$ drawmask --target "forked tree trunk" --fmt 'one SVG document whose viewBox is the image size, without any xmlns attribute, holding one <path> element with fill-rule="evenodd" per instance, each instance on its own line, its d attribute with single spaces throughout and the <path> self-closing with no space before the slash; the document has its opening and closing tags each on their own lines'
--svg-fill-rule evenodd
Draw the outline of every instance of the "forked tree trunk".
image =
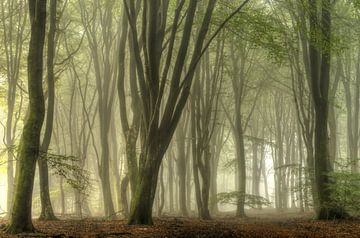
<svg viewBox="0 0 360 238">
<path fill-rule="evenodd" d="M 189 45 L 198 7 L 198 1 L 189 1 L 184 22 L 180 43 L 175 55 L 173 49 L 177 36 L 180 19 L 185 1 L 180 1 L 176 7 L 167 50 L 167 56 L 163 58 L 163 45 L 165 41 L 167 17 L 170 2 L 157 0 L 150 1 L 141 1 L 145 9 L 143 16 L 143 29 L 144 35 L 141 47 L 139 45 L 135 12 L 135 1 L 123 1 L 131 28 L 138 80 L 140 87 L 142 112 L 141 116 L 142 122 L 141 126 L 142 130 L 141 136 L 142 148 L 139 173 L 135 195 L 133 196 L 129 224 L 152 224 L 152 208 L 160 165 L 166 150 L 169 145 L 188 99 L 196 67 L 204 51 L 204 44 L 209 28 L 216 0 L 210 0 L 205 3 L 206 6 L 195 41 L 192 53 L 188 53 Z M 205 47 L 205 50 L 214 38 L 231 18 L 249 1 L 245 0 L 243 4 L 223 22 Z M 165 96 L 164 91 L 166 83 L 169 83 L 169 92 Z M 187 72 L 183 73 L 187 57 L 189 61 Z M 168 75 L 171 63 L 173 63 L 172 74 Z M 165 110 L 160 110 L 163 104 Z M 145 50 L 143 55 L 141 48 Z M 164 67 L 160 67 L 163 62 Z"/>
</svg>

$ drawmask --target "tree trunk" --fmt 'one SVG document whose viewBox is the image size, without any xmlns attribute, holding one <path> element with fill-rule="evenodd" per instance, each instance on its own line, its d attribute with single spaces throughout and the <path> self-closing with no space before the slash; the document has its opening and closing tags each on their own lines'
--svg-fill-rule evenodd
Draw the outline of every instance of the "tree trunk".
<svg viewBox="0 0 360 238">
<path fill-rule="evenodd" d="M 240 197 L 238 201 L 236 213 L 237 218 L 238 217 L 246 217 L 245 210 L 245 206 L 246 184 L 246 170 L 245 151 L 244 138 L 243 131 L 241 123 L 241 116 L 237 114 L 235 124 L 236 122 L 236 131 L 234 131 L 236 144 L 236 159 L 237 163 L 236 163 L 238 171 L 238 176 L 239 174 L 238 180 L 239 182 L 237 190 L 240 192 Z"/>
<path fill-rule="evenodd" d="M 27 14 L 28 10 L 26 7 L 27 2 L 21 1 L 2 1 L 2 7 L 4 10 L 0 12 L 0 19 L 2 30 L 2 42 L 1 42 L 4 58 L 3 65 L 6 73 L 5 77 L 7 80 L 7 110 L 4 143 L 7 150 L 7 197 L 6 204 L 7 218 L 9 218 L 11 214 L 12 201 L 14 193 L 14 145 L 19 121 L 23 105 L 23 92 L 20 90 L 20 105 L 17 105 L 17 95 L 19 84 L 18 84 L 20 77 L 19 75 L 22 64 L 23 54 L 23 44 L 27 38 L 27 31 L 25 31 L 28 17 Z"/>
<path fill-rule="evenodd" d="M 211 170 L 211 175 L 210 180 L 211 178 L 210 185 L 210 209 L 211 213 L 215 214 L 219 212 L 217 200 L 217 184 L 218 168 L 218 164 L 219 158 L 214 158 L 212 159 Z"/>
<path fill-rule="evenodd" d="M 60 180 L 60 197 L 61 211 L 61 215 L 64 216 L 66 212 L 65 205 L 65 199 L 63 183 L 63 178 L 61 175 Z"/>
<path fill-rule="evenodd" d="M 46 0 L 42 1 L 29 1 L 29 7 L 31 26 L 31 33 L 28 58 L 28 81 L 29 103 L 29 113 L 28 117 L 25 121 L 23 132 L 20 143 L 20 148 L 18 156 L 18 162 L 16 170 L 16 182 L 14 198 L 10 223 L 6 231 L 13 234 L 24 232 L 33 232 L 34 228 L 32 223 L 31 216 L 32 196 L 34 181 L 36 162 L 39 156 L 40 144 L 40 135 L 45 113 L 44 98 L 42 84 L 43 60 L 43 53 L 45 33 L 46 15 Z"/>
<path fill-rule="evenodd" d="M 180 212 L 182 216 L 188 216 L 187 206 L 186 203 L 187 197 L 187 193 L 189 193 L 186 188 L 186 179 L 187 175 L 186 160 L 186 150 L 185 146 L 186 142 L 186 131 L 178 129 L 177 134 L 176 132 L 177 138 L 177 151 L 178 155 L 177 160 L 177 169 L 179 181 L 179 200 Z"/>
<path fill-rule="evenodd" d="M 315 112 L 315 141 L 314 145 L 315 151 L 315 179 L 317 196 L 319 207 L 316 214 L 318 219 L 332 219 L 341 218 L 346 215 L 343 209 L 332 204 L 331 193 L 329 188 L 330 184 L 334 182 L 330 179 L 329 172 L 331 172 L 328 143 L 328 112 L 329 108 L 328 103 L 328 96 L 330 76 L 331 46 L 331 17 L 332 3 L 328 0 L 322 0 L 322 13 L 320 22 L 317 19 L 318 12 L 317 8 L 317 4 L 315 0 L 309 0 L 310 8 L 309 18 L 310 20 L 310 33 L 311 37 L 309 47 L 310 57 L 312 96 L 313 96 Z M 316 42 L 320 41 L 316 38 L 321 31 L 323 45 L 327 45 L 322 47 L 321 52 L 317 49 Z M 319 22 L 321 26 L 319 28 Z"/>
<path fill-rule="evenodd" d="M 174 184 L 173 180 L 174 176 L 173 161 L 174 158 L 170 157 L 172 156 L 168 156 L 168 173 L 169 197 L 169 205 L 170 213 L 173 213 L 174 211 L 174 190 L 173 186 Z M 170 152 L 169 154 L 171 154 Z"/>
<path fill-rule="evenodd" d="M 163 210 L 165 203 L 165 191 L 163 169 L 164 171 L 163 165 L 161 165 L 160 168 L 160 181 L 159 179 L 160 186 L 158 188 L 159 201 L 158 212 L 158 216 L 161 217 L 162 215 Z"/>
<path fill-rule="evenodd" d="M 12 118 L 13 110 L 10 106 L 8 109 L 8 113 L 6 129 L 6 144 L 8 148 L 7 155 L 7 205 L 7 209 L 8 215 L 10 218 L 12 204 L 13 200 L 14 186 L 14 156 L 13 145 L 14 147 L 12 136 Z"/>
<path fill-rule="evenodd" d="M 298 175 L 297 173 L 298 179 L 298 186 L 299 202 L 300 212 L 304 212 L 304 205 L 303 192 L 304 188 L 303 175 L 303 149 L 301 133 L 300 129 L 300 125 L 298 123 L 298 135 L 297 139 L 298 145 L 298 156 L 299 160 Z"/>
<path fill-rule="evenodd" d="M 152 224 L 152 208 L 160 165 L 172 138 L 188 99 L 196 67 L 203 53 L 203 46 L 209 27 L 216 0 L 208 1 L 196 38 L 192 55 L 187 54 L 194 24 L 198 1 L 190 1 L 187 8 L 180 43 L 175 59 L 171 77 L 169 73 L 169 68 L 174 55 L 173 48 L 178 30 L 178 23 L 180 19 L 184 2 L 179 2 L 174 15 L 174 22 L 171 28 L 167 53 L 167 57 L 163 57 L 163 44 L 165 39 L 167 14 L 169 5 L 168 1 L 155 0 L 150 3 L 146 1 L 142 1 L 147 10 L 143 16 L 144 29 L 143 46 L 139 46 L 138 36 L 136 27 L 135 6 L 134 1 L 123 1 L 128 8 L 127 13 L 132 32 L 133 46 L 139 86 L 141 95 L 141 104 L 142 110 L 141 119 L 141 136 L 142 148 L 140 158 L 140 166 L 135 196 L 133 196 L 129 224 Z M 169 91 L 165 97 L 164 93 L 165 85 L 170 77 Z M 187 72 L 183 74 L 187 57 L 190 61 Z M 140 50 L 144 48 L 144 55 Z M 162 62 L 165 67 L 160 67 Z"/>
<path fill-rule="evenodd" d="M 102 139 L 101 145 L 102 143 L 102 157 L 100 169 L 100 176 L 102 189 L 103 201 L 104 205 L 105 217 L 110 219 L 115 217 L 115 210 L 113 204 L 111 191 L 110 180 L 109 166 L 110 160 L 109 148 L 107 136 L 109 134 L 104 131 L 109 131 L 107 130 L 101 130 L 102 131 L 101 141 Z"/>
<path fill-rule="evenodd" d="M 128 218 L 129 216 L 129 211 L 127 195 L 127 190 L 129 182 L 129 177 L 126 173 L 126 176 L 122 179 L 121 184 L 121 200 L 123 216 L 124 214 L 125 218 Z"/>
<path fill-rule="evenodd" d="M 153 224 L 152 213 L 152 208 L 154 200 L 160 165 L 157 154 L 153 152 L 148 153 L 150 154 L 140 156 L 140 160 L 145 161 L 144 167 L 140 171 L 142 175 L 138 180 L 136 192 L 132 198 L 131 209 L 129 220 L 129 224 L 133 225 L 138 224 Z"/>
<path fill-rule="evenodd" d="M 47 66 L 47 73 L 48 95 L 48 100 L 46 120 L 46 124 L 44 136 L 41 147 L 41 154 L 38 163 L 39 169 L 40 191 L 41 209 L 40 220 L 55 220 L 57 219 L 54 214 L 51 202 L 49 190 L 49 176 L 47 160 L 46 159 L 48 150 L 51 140 L 53 125 L 55 98 L 54 58 L 55 48 L 56 19 L 57 1 L 55 0 L 50 0 L 50 10 L 49 14 L 50 22 L 48 35 Z"/>
</svg>

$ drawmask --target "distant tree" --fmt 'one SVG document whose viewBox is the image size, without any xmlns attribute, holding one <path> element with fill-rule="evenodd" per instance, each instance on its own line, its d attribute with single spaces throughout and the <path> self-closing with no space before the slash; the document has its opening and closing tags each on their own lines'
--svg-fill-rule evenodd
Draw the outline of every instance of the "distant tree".
<svg viewBox="0 0 360 238">
<path fill-rule="evenodd" d="M 210 55 L 207 51 L 198 67 L 198 68 L 194 78 L 194 85 L 190 99 L 191 117 L 191 129 L 193 168 L 193 173 L 196 199 L 199 217 L 202 219 L 210 219 L 209 201 L 211 177 L 213 176 L 211 173 L 213 162 L 215 159 L 215 154 L 212 154 L 213 140 L 214 132 L 218 125 L 219 103 L 220 92 L 222 87 L 223 77 L 223 67 L 222 62 L 224 58 L 224 41 L 219 40 L 216 49 L 214 67 L 210 67 Z"/>
<path fill-rule="evenodd" d="M 106 217 L 115 217 L 115 213 L 110 182 L 110 157 L 109 134 L 113 109 L 116 85 L 116 73 L 113 58 L 114 49 L 113 14 L 116 5 L 116 1 L 107 1 L 105 5 L 100 1 L 93 1 L 91 5 L 82 0 L 79 0 L 81 19 L 89 45 L 89 48 L 93 62 L 97 94 L 98 94 L 98 113 L 100 125 L 99 129 L 101 140 L 101 154 L 100 159 L 97 163 L 101 185 L 103 198 L 104 212 Z"/>
<path fill-rule="evenodd" d="M 12 200 L 14 191 L 14 166 L 15 152 L 14 148 L 15 144 L 15 136 L 19 123 L 23 101 L 22 97 L 23 91 L 20 91 L 21 95 L 20 104 L 17 112 L 16 102 L 19 85 L 23 85 L 20 80 L 22 65 L 23 50 L 26 39 L 27 28 L 26 27 L 28 10 L 24 1 L 2 0 L 1 3 L 1 9 L 0 14 L 2 33 L 1 43 L 4 49 L 7 84 L 7 115 L 5 129 L 6 127 L 4 141 L 7 148 L 7 211 L 9 216 L 11 213 Z"/>
</svg>

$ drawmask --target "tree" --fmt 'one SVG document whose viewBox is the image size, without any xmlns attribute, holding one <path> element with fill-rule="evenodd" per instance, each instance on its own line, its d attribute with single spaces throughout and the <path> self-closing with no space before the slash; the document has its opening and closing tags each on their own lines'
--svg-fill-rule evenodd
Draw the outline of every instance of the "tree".
<svg viewBox="0 0 360 238">
<path fill-rule="evenodd" d="M 222 66 L 224 47 L 224 41 L 219 40 L 216 48 L 215 63 L 213 68 L 210 67 L 210 56 L 209 52 L 206 52 L 198 68 L 190 101 L 191 113 L 192 152 L 193 162 L 193 173 L 196 199 L 199 217 L 203 219 L 210 219 L 209 202 L 211 177 L 213 176 L 211 173 L 212 161 L 216 159 L 211 149 L 215 145 L 211 144 L 215 129 L 218 123 L 218 109 L 220 93 L 223 79 L 223 64 Z"/>
<path fill-rule="evenodd" d="M 328 140 L 328 118 L 329 104 L 328 100 L 330 76 L 331 46 L 331 19 L 333 4 L 330 0 L 321 0 L 321 16 L 318 20 L 318 4 L 316 0 L 309 0 L 309 6 L 310 38 L 309 45 L 310 67 L 311 91 L 314 103 L 315 115 L 315 132 L 314 151 L 315 179 L 317 198 L 319 207 L 316 210 L 317 219 L 327 219 L 342 218 L 346 215 L 341 207 L 334 207 L 331 197 L 330 185 L 335 181 L 331 180 L 329 173 L 332 170 L 330 164 Z"/>
<path fill-rule="evenodd" d="M 20 143 L 18 155 L 18 162 L 16 170 L 16 178 L 15 191 L 11 216 L 10 223 L 6 231 L 9 233 L 34 232 L 34 229 L 31 218 L 32 194 L 34 181 L 36 162 L 40 153 L 40 134 L 45 112 L 44 98 L 42 85 L 43 63 L 43 54 L 45 33 L 46 17 L 46 6 L 47 0 L 41 1 L 29 1 L 29 11 L 31 26 L 31 34 L 29 46 L 28 63 L 28 81 L 29 103 L 29 113 L 24 125 L 23 132 Z"/>
<path fill-rule="evenodd" d="M 140 118 L 140 110 L 138 90 L 136 72 L 136 64 L 132 47 L 133 41 L 131 33 L 128 32 L 128 21 L 125 8 L 124 7 L 121 25 L 121 34 L 119 42 L 119 57 L 117 85 L 119 101 L 120 117 L 122 129 L 125 140 L 125 147 L 128 174 L 132 196 L 135 194 L 138 174 L 138 162 L 136 150 L 136 144 L 139 136 Z M 131 99 L 130 108 L 127 104 L 128 100 L 126 99 L 125 82 L 126 43 L 127 37 L 130 46 L 129 67 L 129 73 L 128 78 L 130 87 Z M 127 109 L 131 109 L 132 115 L 131 123 L 129 114 Z"/>
<path fill-rule="evenodd" d="M 109 173 L 110 161 L 109 133 L 111 122 L 113 105 L 114 101 L 116 85 L 114 61 L 112 60 L 113 56 L 114 39 L 113 30 L 113 12 L 115 5 L 115 1 L 107 1 L 104 5 L 99 1 L 95 1 L 90 5 L 93 9 L 89 10 L 87 6 L 83 0 L 79 0 L 82 21 L 89 45 L 91 55 L 93 62 L 96 84 L 96 88 L 98 95 L 98 113 L 100 125 L 99 129 L 101 140 L 101 158 L 98 162 L 98 170 L 101 183 L 105 216 L 110 218 L 115 216 L 115 211 L 112 196 L 110 181 L 110 171 Z M 89 11 L 92 11 L 92 16 L 89 18 Z M 95 20 L 99 17 L 99 21 Z"/>
<path fill-rule="evenodd" d="M 244 99 L 247 95 L 249 90 L 246 85 L 249 80 L 248 74 L 251 68 L 251 64 L 247 66 L 247 63 L 253 60 L 250 56 L 253 55 L 249 53 L 250 49 L 248 42 L 235 43 L 234 38 L 230 47 L 231 69 L 229 73 L 233 92 L 232 103 L 234 106 L 233 115 L 223 106 L 227 118 L 230 124 L 235 144 L 236 159 L 235 170 L 237 174 L 235 176 L 237 192 L 241 195 L 238 200 L 236 215 L 238 217 L 245 217 L 245 206 L 246 184 L 246 168 L 245 145 L 245 134 L 249 120 L 254 110 L 260 90 L 257 92 L 249 113 L 245 119 L 243 118 L 244 110 Z"/>
<path fill-rule="evenodd" d="M 139 173 L 136 190 L 132 200 L 129 224 L 152 224 L 152 209 L 159 170 L 163 157 L 171 140 L 189 95 L 196 67 L 208 44 L 203 47 L 208 31 L 216 0 L 211 0 L 206 4 L 205 11 L 196 36 L 192 54 L 187 53 L 194 24 L 198 1 L 190 1 L 186 10 L 183 29 L 180 38 L 179 48 L 175 51 L 174 44 L 177 37 L 183 8 L 186 0 L 182 0 L 177 3 L 170 31 L 165 28 L 168 17 L 169 2 L 158 0 L 152 2 L 142 1 L 143 10 L 142 35 L 139 43 L 134 0 L 129 2 L 125 1 L 125 5 L 133 40 L 133 45 L 140 92 L 142 113 L 141 120 L 141 131 L 140 135 L 142 148 L 140 155 Z M 248 1 L 246 1 L 223 22 L 210 40 L 214 38 L 220 30 Z M 164 88 L 169 82 L 168 95 L 165 100 Z M 187 56 L 190 62 L 185 72 L 184 71 Z M 170 65 L 175 57 L 172 73 L 170 76 Z M 169 31 L 170 36 L 166 41 L 165 33 Z M 166 57 L 163 57 L 163 52 L 166 52 Z M 145 51 L 141 55 L 141 49 Z M 164 110 L 160 109 L 163 104 Z"/>
<path fill-rule="evenodd" d="M 165 36 L 167 14 L 169 3 L 158 0 L 149 5 L 147 1 L 143 1 L 143 9 L 144 13 L 143 32 L 146 32 L 146 41 L 142 42 L 145 50 L 144 58 L 145 66 L 141 57 L 135 18 L 135 7 L 133 2 L 128 3 L 124 1 L 132 33 L 133 41 L 133 46 L 135 57 L 142 101 L 142 119 L 141 123 L 142 129 L 141 134 L 142 150 L 140 156 L 140 161 L 138 183 L 132 201 L 129 224 L 152 224 L 152 207 L 154 199 L 159 170 L 162 160 L 176 127 L 188 97 L 192 80 L 198 60 L 208 29 L 212 13 L 215 6 L 215 0 L 209 1 L 208 5 L 196 42 L 189 69 L 182 83 L 181 78 L 190 41 L 190 34 L 194 24 L 195 14 L 198 2 L 196 1 L 190 1 L 188 6 L 182 38 L 176 59 L 170 83 L 169 95 L 165 107 L 163 114 L 160 113 L 160 107 L 164 97 L 164 93 L 165 83 L 168 77 L 169 68 L 174 50 L 174 44 L 183 6 L 186 1 L 180 1 L 175 12 L 174 22 L 173 22 L 164 69 L 162 74 L 160 74 L 160 64 L 162 57 L 162 49 Z"/>
<path fill-rule="evenodd" d="M 23 92 L 21 89 L 21 98 L 19 111 L 16 111 L 16 99 L 21 71 L 23 51 L 23 46 L 25 42 L 26 38 L 25 36 L 27 32 L 26 28 L 27 18 L 27 12 L 28 10 L 25 6 L 24 1 L 1 0 L 1 21 L 3 30 L 2 35 L 2 44 L 4 48 L 6 60 L 7 94 L 7 108 L 6 131 L 5 142 L 7 149 L 7 211 L 9 216 L 11 214 L 11 210 L 14 187 L 14 157 L 15 152 L 14 148 L 15 144 L 15 134 L 18 127 L 18 123 L 20 119 L 21 111 L 23 103 Z"/>
<path fill-rule="evenodd" d="M 189 113 L 184 112 L 182 120 L 180 120 L 178 128 L 175 134 L 176 142 L 177 158 L 176 162 L 177 166 L 178 179 L 179 193 L 178 192 L 179 197 L 178 202 L 179 200 L 180 214 L 183 216 L 188 216 L 188 211 L 189 207 L 187 207 L 186 201 L 187 199 L 187 195 L 191 192 L 186 189 L 186 182 L 187 176 L 190 177 L 189 171 L 187 171 L 187 163 L 189 164 L 190 160 L 188 159 L 190 156 L 188 152 L 188 149 L 186 145 L 186 137 L 188 133 L 188 126 L 190 119 Z"/>
<path fill-rule="evenodd" d="M 49 189 L 49 181 L 48 166 L 46 158 L 50 143 L 52 134 L 54 117 L 55 93 L 55 87 L 54 64 L 54 57 L 56 45 L 55 44 L 56 20 L 57 0 L 50 0 L 50 9 L 49 16 L 50 20 L 48 36 L 47 49 L 47 86 L 48 99 L 45 130 L 43 140 L 41 146 L 40 157 L 38 161 L 39 171 L 40 188 L 41 208 L 40 220 L 55 220 L 56 218 L 54 214 L 50 198 Z"/>
</svg>

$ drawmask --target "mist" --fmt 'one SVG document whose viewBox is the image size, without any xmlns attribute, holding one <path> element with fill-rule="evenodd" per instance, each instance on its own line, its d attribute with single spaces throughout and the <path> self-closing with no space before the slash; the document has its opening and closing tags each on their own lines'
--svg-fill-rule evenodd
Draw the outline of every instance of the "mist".
<svg viewBox="0 0 360 238">
<path fill-rule="evenodd" d="M 217 0 L 196 1 L 190 0 L 122 0 L 42 0 L 36 1 L 0 0 L 0 196 L 0 236 L 36 233 L 52 237 L 244 237 L 295 237 L 299 236 L 324 237 L 342 236 L 341 230 L 351 237 L 360 231 L 358 219 L 360 213 L 359 140 L 360 84 L 359 1 L 311 0 L 307 1 Z M 305 227 L 320 229 L 313 234 Z"/>
</svg>

